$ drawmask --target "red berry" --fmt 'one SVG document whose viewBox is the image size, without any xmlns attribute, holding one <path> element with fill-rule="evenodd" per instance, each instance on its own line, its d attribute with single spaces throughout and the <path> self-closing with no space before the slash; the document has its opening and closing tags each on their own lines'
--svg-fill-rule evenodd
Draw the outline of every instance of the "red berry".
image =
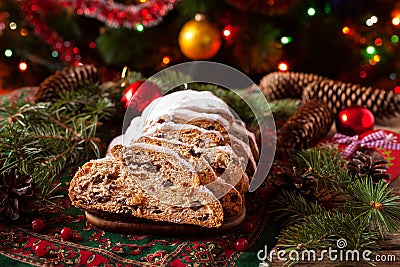
<svg viewBox="0 0 400 267">
<path fill-rule="evenodd" d="M 235 244 L 235 246 L 236 250 L 240 251 L 244 251 L 248 249 L 249 245 L 247 239 L 243 238 L 239 238 Z"/>
<path fill-rule="evenodd" d="M 255 224 L 254 223 L 250 221 L 246 221 L 243 225 L 242 227 L 243 227 L 244 232 L 249 233 L 253 232 L 255 228 Z"/>
<path fill-rule="evenodd" d="M 61 230 L 61 235 L 60 235 L 63 240 L 70 240 L 72 238 L 73 234 L 73 232 L 71 228 L 65 227 Z"/>
<path fill-rule="evenodd" d="M 33 248 L 34 251 L 37 256 L 42 257 L 46 255 L 50 249 L 50 248 L 49 244 L 48 244 L 44 242 L 39 242 L 41 243 L 36 244 Z"/>
<path fill-rule="evenodd" d="M 32 221 L 31 226 L 32 230 L 38 232 L 39 232 L 44 229 L 46 225 L 45 224 L 43 220 L 41 219 L 36 219 Z"/>
</svg>

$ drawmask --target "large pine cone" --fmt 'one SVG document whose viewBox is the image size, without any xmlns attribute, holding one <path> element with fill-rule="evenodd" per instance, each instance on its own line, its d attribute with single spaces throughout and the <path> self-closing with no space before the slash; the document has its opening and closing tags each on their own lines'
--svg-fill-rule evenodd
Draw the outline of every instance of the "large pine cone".
<svg viewBox="0 0 400 267">
<path fill-rule="evenodd" d="M 84 65 L 82 66 L 77 66 L 67 67 L 60 71 L 58 71 L 54 74 L 50 76 L 41 83 L 35 97 L 35 102 L 53 102 L 60 98 L 60 93 L 76 90 L 86 85 L 91 85 L 95 84 L 100 81 L 100 77 L 96 68 L 92 65 Z"/>
<path fill-rule="evenodd" d="M 301 98 L 304 90 L 309 84 L 325 79 L 324 77 L 313 74 L 308 73 L 294 72 L 272 72 L 263 77 L 260 82 L 259 87 L 260 89 L 269 101 L 288 98 L 299 99 Z"/>
<path fill-rule="evenodd" d="M 307 103 L 298 109 L 296 113 L 284 124 L 280 131 L 279 144 L 284 147 L 290 149 L 305 149 L 313 146 L 323 138 L 325 138 L 333 123 L 334 118 L 331 111 L 323 102 L 313 100 Z"/>
<path fill-rule="evenodd" d="M 364 87 L 360 85 L 326 79 L 316 83 L 311 84 L 304 90 L 303 97 L 303 101 L 308 101 L 313 99 L 317 99 L 323 102 L 336 114 L 337 114 L 344 109 L 351 106 L 362 106 L 369 109 L 377 119 L 387 119 L 395 116 L 400 113 L 400 96 L 393 91 L 369 87 Z"/>
</svg>

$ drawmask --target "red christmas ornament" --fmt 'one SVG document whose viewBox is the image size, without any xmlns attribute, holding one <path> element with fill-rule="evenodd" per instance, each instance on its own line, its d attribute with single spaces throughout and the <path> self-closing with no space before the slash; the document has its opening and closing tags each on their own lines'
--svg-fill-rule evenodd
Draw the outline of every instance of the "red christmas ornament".
<svg viewBox="0 0 400 267">
<path fill-rule="evenodd" d="M 162 96 L 162 92 L 160 88 L 156 84 L 149 82 L 142 81 L 138 81 L 128 86 L 121 100 L 125 105 L 125 107 L 129 108 L 131 112 L 136 113 L 141 113 L 147 105 L 151 103 L 155 99 Z"/>
<path fill-rule="evenodd" d="M 70 240 L 73 236 L 73 232 L 71 228 L 65 227 L 61 230 L 60 234 L 61 238 L 65 241 L 66 240 Z"/>
<path fill-rule="evenodd" d="M 36 244 L 33 248 L 34 251 L 37 256 L 42 257 L 46 255 L 50 249 L 50 245 L 48 243 L 41 241 L 40 243 Z"/>
<path fill-rule="evenodd" d="M 353 106 L 342 110 L 338 115 L 336 120 L 336 124 L 337 132 L 346 135 L 351 136 L 358 135 L 362 133 L 374 129 L 375 120 L 374 116 L 371 111 L 366 108 L 358 106 Z"/>
<path fill-rule="evenodd" d="M 248 249 L 249 245 L 247 239 L 243 238 L 239 238 L 235 244 L 235 246 L 236 250 L 240 251 L 244 251 Z"/>
<path fill-rule="evenodd" d="M 43 220 L 41 219 L 36 219 L 32 221 L 31 226 L 32 230 L 38 232 L 39 232 L 44 229 L 46 225 L 45 224 Z"/>
</svg>

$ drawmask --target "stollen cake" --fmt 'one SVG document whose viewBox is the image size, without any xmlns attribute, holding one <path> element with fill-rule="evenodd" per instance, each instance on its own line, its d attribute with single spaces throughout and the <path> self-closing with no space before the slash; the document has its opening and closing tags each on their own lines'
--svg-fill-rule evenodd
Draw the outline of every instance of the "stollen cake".
<svg viewBox="0 0 400 267">
<path fill-rule="evenodd" d="M 211 228 L 219 228 L 226 220 L 239 214 L 244 209 L 244 194 L 249 190 L 249 182 L 256 169 L 256 164 L 259 154 L 254 134 L 247 130 L 245 123 L 232 111 L 225 102 L 209 92 L 199 92 L 191 90 L 184 90 L 164 96 L 153 101 L 144 109 L 143 113 L 130 121 L 124 135 L 116 138 L 111 142 L 107 158 L 89 161 L 79 169 L 71 182 L 69 194 L 73 205 L 90 212 L 103 212 L 115 214 L 126 214 L 138 218 L 181 224 L 188 224 Z"/>
</svg>

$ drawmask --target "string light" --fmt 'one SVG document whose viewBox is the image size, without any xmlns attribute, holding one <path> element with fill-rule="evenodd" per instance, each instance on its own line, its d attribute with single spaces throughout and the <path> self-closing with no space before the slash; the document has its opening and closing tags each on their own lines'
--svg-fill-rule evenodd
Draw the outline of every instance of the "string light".
<svg viewBox="0 0 400 267">
<path fill-rule="evenodd" d="M 366 24 L 367 26 L 371 26 L 376 23 L 378 22 L 378 18 L 375 16 L 371 16 L 370 18 L 366 20 Z"/>
<path fill-rule="evenodd" d="M 400 94 L 400 86 L 395 86 L 394 91 L 396 94 Z"/>
<path fill-rule="evenodd" d="M 350 28 L 346 26 L 342 28 L 342 33 L 346 35 L 350 34 Z"/>
<path fill-rule="evenodd" d="M 148 1 L 146 0 L 139 0 L 140 3 L 146 3 Z"/>
<path fill-rule="evenodd" d="M 27 63 L 22 61 L 22 62 L 19 63 L 19 69 L 21 72 L 25 72 L 26 71 L 28 67 Z"/>
<path fill-rule="evenodd" d="M 398 26 L 400 23 L 400 18 L 396 16 L 396 18 L 395 16 L 392 20 L 392 24 L 395 26 Z"/>
<path fill-rule="evenodd" d="M 371 46 L 369 46 L 366 48 L 366 52 L 370 55 L 374 54 L 376 51 L 375 47 Z"/>
<path fill-rule="evenodd" d="M 312 7 L 310 7 L 309 9 L 308 7 L 307 14 L 310 16 L 314 16 L 316 14 L 316 10 Z"/>
<path fill-rule="evenodd" d="M 395 73 L 390 73 L 389 77 L 391 81 L 392 80 L 396 80 L 397 76 L 397 74 Z"/>
<path fill-rule="evenodd" d="M 25 28 L 21 28 L 20 33 L 20 35 L 24 37 L 28 35 L 28 30 Z"/>
<path fill-rule="evenodd" d="M 57 51 L 52 51 L 51 55 L 52 55 L 53 58 L 57 58 L 59 54 Z"/>
<path fill-rule="evenodd" d="M 96 43 L 94 42 L 90 42 L 89 45 L 90 48 L 92 49 L 96 48 Z"/>
<path fill-rule="evenodd" d="M 13 54 L 12 50 L 11 49 L 7 49 L 4 51 L 4 55 L 7 57 L 11 57 Z"/>
<path fill-rule="evenodd" d="M 164 56 L 162 59 L 162 65 L 164 65 L 164 66 L 169 64 L 171 61 L 170 57 L 168 56 Z"/>
<path fill-rule="evenodd" d="M 292 41 L 292 37 L 288 36 L 283 36 L 281 39 L 281 43 L 285 45 L 286 44 L 290 43 Z"/>
<path fill-rule="evenodd" d="M 364 77 L 365 79 L 367 75 L 365 71 L 361 71 L 360 74 L 360 78 L 364 79 Z"/>
<path fill-rule="evenodd" d="M 376 38 L 374 42 L 376 46 L 381 46 L 383 42 L 381 38 Z"/>
<path fill-rule="evenodd" d="M 399 37 L 396 35 L 392 35 L 391 38 L 391 42 L 394 43 L 398 43 L 399 41 Z"/>
<path fill-rule="evenodd" d="M 227 39 L 231 38 L 232 32 L 232 27 L 229 25 L 227 26 L 223 29 L 222 35 L 223 35 L 225 39 Z"/>
<path fill-rule="evenodd" d="M 144 29 L 144 28 L 143 24 L 139 23 L 137 24 L 136 25 L 136 29 L 138 32 L 142 32 Z"/>
<path fill-rule="evenodd" d="M 17 24 L 14 22 L 10 22 L 9 27 L 11 30 L 16 30 L 17 28 Z"/>
<path fill-rule="evenodd" d="M 287 71 L 288 70 L 288 66 L 287 63 L 283 62 L 282 62 L 278 64 L 278 69 L 283 72 Z"/>
<path fill-rule="evenodd" d="M 381 58 L 380 55 L 375 55 L 374 54 L 373 59 L 376 63 L 380 62 Z"/>
</svg>

